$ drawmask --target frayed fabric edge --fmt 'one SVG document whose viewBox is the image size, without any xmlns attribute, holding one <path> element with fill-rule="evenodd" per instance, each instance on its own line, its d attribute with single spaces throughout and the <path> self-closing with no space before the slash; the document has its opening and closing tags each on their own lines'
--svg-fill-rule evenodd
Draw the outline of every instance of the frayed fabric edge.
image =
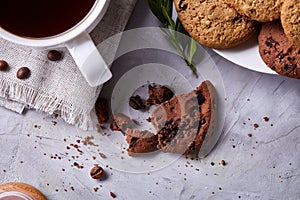
<svg viewBox="0 0 300 200">
<path fill-rule="evenodd" d="M 83 109 L 79 107 L 76 107 L 70 103 L 39 91 L 37 91 L 25 85 L 21 85 L 17 83 L 6 80 L 0 80 L 0 96 L 3 98 L 22 103 L 32 108 L 46 113 L 50 115 L 57 115 L 68 123 L 86 131 L 91 130 L 95 130 L 95 122 L 92 117 L 94 109 L 93 108 L 89 109 Z"/>
</svg>

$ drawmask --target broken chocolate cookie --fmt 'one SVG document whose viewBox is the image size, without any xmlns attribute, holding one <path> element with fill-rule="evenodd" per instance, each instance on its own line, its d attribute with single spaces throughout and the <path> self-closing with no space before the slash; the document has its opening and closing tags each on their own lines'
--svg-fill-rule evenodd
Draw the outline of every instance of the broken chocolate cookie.
<svg viewBox="0 0 300 200">
<path fill-rule="evenodd" d="M 156 150 L 157 150 L 157 143 L 158 145 L 157 135 L 154 134 L 146 130 L 143 131 L 139 130 L 135 130 L 128 128 L 127 127 L 126 134 L 126 141 L 129 145 L 129 147 L 127 150 L 129 156 L 137 156 L 146 153 L 152 152 Z"/>
<path fill-rule="evenodd" d="M 165 152 L 177 153 L 186 155 L 190 153 L 199 151 L 208 131 L 210 125 L 212 114 L 212 105 L 211 94 L 214 93 L 214 87 L 209 81 L 205 81 L 194 91 L 184 94 L 178 95 L 167 101 L 162 104 L 152 112 L 152 123 L 158 132 L 158 148 Z"/>
<path fill-rule="evenodd" d="M 146 105 L 148 105 L 148 106 L 160 104 L 170 99 L 174 96 L 174 92 L 165 86 L 149 85 L 148 88 L 148 94 L 149 96 L 147 100 L 146 101 Z"/>
</svg>

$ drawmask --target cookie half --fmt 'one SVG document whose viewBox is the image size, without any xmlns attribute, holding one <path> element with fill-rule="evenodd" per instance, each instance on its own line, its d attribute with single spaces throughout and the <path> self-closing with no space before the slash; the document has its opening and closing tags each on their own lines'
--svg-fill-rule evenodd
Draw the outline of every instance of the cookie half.
<svg viewBox="0 0 300 200">
<path fill-rule="evenodd" d="M 197 88 L 191 92 L 174 96 L 173 98 L 163 103 L 152 112 L 152 124 L 158 132 L 158 143 L 157 148 L 165 152 L 184 154 L 188 154 L 194 152 L 199 152 L 200 149 L 205 138 L 210 136 L 215 122 L 215 108 L 213 105 L 214 99 L 216 95 L 214 87 L 209 81 L 205 81 Z"/>
<path fill-rule="evenodd" d="M 254 20 L 261 22 L 267 22 L 275 20 L 280 18 L 280 12 L 282 1 L 283 0 L 225 0 L 225 2 L 232 6 L 241 14 L 248 17 L 249 19 Z"/>
<path fill-rule="evenodd" d="M 201 44 L 209 48 L 222 49 L 230 48 L 242 43 L 248 39 L 256 32 L 257 26 L 257 22 L 249 20 L 245 18 L 241 15 L 234 9 L 227 4 L 222 0 L 174 0 L 175 5 L 178 15 L 178 16 L 184 27 L 191 36 Z"/>
<path fill-rule="evenodd" d="M 262 58 L 266 65 L 279 74 L 293 78 L 300 79 L 300 48 L 294 45 L 290 42 L 285 34 L 280 21 L 274 21 L 272 22 L 264 23 L 259 34 L 258 38 L 259 52 Z"/>
<path fill-rule="evenodd" d="M 293 44 L 298 46 L 299 48 L 300 46 L 300 1 L 298 0 L 285 0 L 282 7 L 281 16 L 282 25 L 284 29 L 284 31 L 288 38 Z"/>
</svg>

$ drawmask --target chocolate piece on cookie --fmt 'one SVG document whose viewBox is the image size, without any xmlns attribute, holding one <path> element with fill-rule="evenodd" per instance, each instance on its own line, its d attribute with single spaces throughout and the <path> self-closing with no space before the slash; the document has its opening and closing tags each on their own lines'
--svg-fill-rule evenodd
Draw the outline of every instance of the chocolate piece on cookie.
<svg viewBox="0 0 300 200">
<path fill-rule="evenodd" d="M 196 40 L 201 44 L 209 48 L 222 49 L 230 48 L 242 43 L 248 39 L 256 32 L 258 23 L 254 21 L 248 19 L 239 14 L 237 11 L 227 4 L 222 0 L 203 0 L 199 1 L 193 0 L 174 0 L 175 5 L 179 18 L 187 32 Z"/>
<path fill-rule="evenodd" d="M 298 0 L 285 0 L 283 3 L 282 9 L 281 12 L 281 20 L 284 31 L 288 38 L 292 43 L 300 48 L 300 1 Z"/>
<path fill-rule="evenodd" d="M 280 12 L 282 4 L 282 0 L 223 0 L 227 3 L 236 9 L 240 14 L 245 16 L 249 18 L 251 20 L 255 20 L 261 22 L 267 22 L 275 20 L 280 18 Z"/>
<path fill-rule="evenodd" d="M 162 104 L 152 112 L 152 122 L 154 126 L 158 131 L 158 148 L 165 152 L 177 153 L 182 154 L 187 154 L 199 151 L 205 137 L 212 133 L 210 127 L 213 115 L 213 104 L 212 95 L 215 95 L 215 91 L 213 86 L 209 81 L 205 81 L 195 90 L 188 93 L 175 96 Z"/>
<path fill-rule="evenodd" d="M 266 65 L 279 74 L 293 78 L 300 79 L 300 48 L 296 46 L 289 40 L 285 34 L 280 21 L 274 21 L 272 22 L 264 23 L 258 36 L 259 52 L 262 58 Z"/>
<path fill-rule="evenodd" d="M 149 85 L 148 88 L 148 94 L 149 96 L 147 100 L 146 101 L 146 105 L 148 105 L 148 106 L 160 104 L 172 98 L 174 95 L 173 91 L 168 88 L 165 86 Z"/>
<path fill-rule="evenodd" d="M 135 130 L 128 128 L 126 130 L 126 141 L 129 145 L 128 149 L 127 150 L 129 156 L 137 156 L 146 153 L 152 152 L 158 149 L 156 148 L 158 142 L 157 137 L 158 136 L 146 130 L 143 131 L 139 130 Z"/>
</svg>

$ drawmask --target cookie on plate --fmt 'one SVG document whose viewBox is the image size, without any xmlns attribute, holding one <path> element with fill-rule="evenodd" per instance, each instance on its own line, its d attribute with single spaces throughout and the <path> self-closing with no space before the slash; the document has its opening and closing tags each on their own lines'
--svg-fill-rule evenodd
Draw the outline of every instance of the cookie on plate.
<svg viewBox="0 0 300 200">
<path fill-rule="evenodd" d="M 201 44 L 209 48 L 222 49 L 230 48 L 242 43 L 248 39 L 256 32 L 257 28 L 257 22 L 249 20 L 245 18 L 241 15 L 234 9 L 227 4 L 222 0 L 174 0 L 175 5 L 178 15 L 178 16 L 184 27 L 191 36 Z"/>
<path fill-rule="evenodd" d="M 300 79 L 300 48 L 296 46 L 289 40 L 285 34 L 280 21 L 276 20 L 276 21 L 265 23 L 263 24 L 260 32 L 258 38 L 259 52 L 262 58 L 266 65 L 279 74 L 293 78 Z"/>
<path fill-rule="evenodd" d="M 261 22 L 267 22 L 275 20 L 280 18 L 280 12 L 282 1 L 283 0 L 225 0 L 225 2 L 232 6 L 241 14 L 248 17 L 249 19 L 254 20 Z"/>
<path fill-rule="evenodd" d="M 285 0 L 282 7 L 281 16 L 281 20 L 284 31 L 290 41 L 294 43 L 293 44 L 298 46 L 299 48 L 300 46 L 300 1 L 298 0 Z"/>
</svg>

